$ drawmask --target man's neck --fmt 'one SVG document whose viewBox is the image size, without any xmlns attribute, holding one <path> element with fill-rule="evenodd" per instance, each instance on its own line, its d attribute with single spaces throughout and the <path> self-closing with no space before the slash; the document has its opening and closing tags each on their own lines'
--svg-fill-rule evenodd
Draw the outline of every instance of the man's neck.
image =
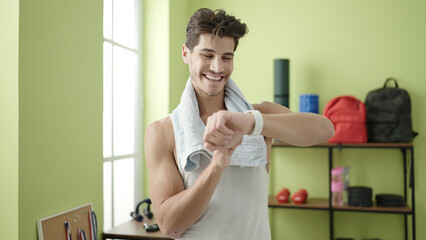
<svg viewBox="0 0 426 240">
<path fill-rule="evenodd" d="M 205 124 L 206 124 L 207 118 L 214 113 L 221 110 L 226 110 L 226 107 L 224 101 L 224 92 L 223 92 L 216 96 L 210 96 L 203 94 L 196 94 L 199 107 L 200 116 Z"/>
</svg>

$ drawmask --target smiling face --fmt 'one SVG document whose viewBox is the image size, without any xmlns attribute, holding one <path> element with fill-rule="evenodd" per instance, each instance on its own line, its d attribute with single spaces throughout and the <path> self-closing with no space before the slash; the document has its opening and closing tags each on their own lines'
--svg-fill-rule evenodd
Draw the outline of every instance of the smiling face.
<svg viewBox="0 0 426 240">
<path fill-rule="evenodd" d="M 198 96 L 217 96 L 224 93 L 224 87 L 227 81 L 230 77 L 233 71 L 234 45 L 234 39 L 231 37 L 212 37 L 212 34 L 201 34 L 199 38 L 199 43 L 191 50 L 184 45 L 182 51 L 182 56 L 185 63 L 189 65 L 190 74 L 194 88 Z"/>
</svg>

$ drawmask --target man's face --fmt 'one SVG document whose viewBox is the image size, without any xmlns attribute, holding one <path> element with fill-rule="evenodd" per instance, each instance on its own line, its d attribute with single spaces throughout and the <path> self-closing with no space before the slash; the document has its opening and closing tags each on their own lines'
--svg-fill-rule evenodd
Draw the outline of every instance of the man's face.
<svg viewBox="0 0 426 240">
<path fill-rule="evenodd" d="M 234 45 L 234 39 L 230 37 L 218 37 L 212 38 L 212 34 L 201 34 L 199 38 L 199 43 L 191 51 L 185 46 L 183 46 L 182 55 L 184 62 L 189 65 L 189 70 L 193 85 L 197 94 L 204 94 L 208 96 L 216 96 L 223 92 L 225 84 L 230 77 L 233 71 Z"/>
</svg>

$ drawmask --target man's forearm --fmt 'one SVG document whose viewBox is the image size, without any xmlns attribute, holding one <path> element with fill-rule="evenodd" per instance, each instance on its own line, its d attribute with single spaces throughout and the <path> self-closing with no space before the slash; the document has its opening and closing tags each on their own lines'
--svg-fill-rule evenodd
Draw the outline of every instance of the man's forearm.
<svg viewBox="0 0 426 240">
<path fill-rule="evenodd" d="M 286 143 L 297 146 L 309 146 L 326 142 L 334 135 L 334 127 L 330 120 L 320 115 L 311 113 L 286 113 L 284 114 L 262 114 L 264 122 L 264 127 L 262 133 L 262 135 L 272 138 L 278 139 Z"/>
</svg>

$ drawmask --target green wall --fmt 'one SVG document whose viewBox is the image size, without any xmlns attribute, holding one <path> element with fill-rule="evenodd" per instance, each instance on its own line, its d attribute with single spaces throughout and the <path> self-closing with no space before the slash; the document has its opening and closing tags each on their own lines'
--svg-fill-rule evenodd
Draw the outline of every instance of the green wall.
<svg viewBox="0 0 426 240">
<path fill-rule="evenodd" d="M 1 110 L 0 129 L 2 133 L 0 140 L 0 191 L 2 192 L 0 200 L 0 227 L 3 239 L 37 239 L 36 220 L 91 202 L 99 218 L 98 228 L 103 230 L 102 223 L 102 84 L 102 1 L 51 1 L 47 0 L 33 1 L 29 0 L 7 1 L 1 0 L 0 5 L 0 80 L 0 102 Z"/>
<path fill-rule="evenodd" d="M 14 1 L 0 0 L 0 117 L 0 208 L 0 231 L 3 239 L 18 239 L 18 154 L 18 123 L 19 119 L 18 108 L 19 101 L 18 96 L 18 60 L 19 50 L 18 46 L 19 32 L 19 1 Z"/>
<path fill-rule="evenodd" d="M 169 61 L 170 71 L 170 75 L 169 79 L 170 83 L 170 87 L 169 112 L 176 108 L 180 101 L 181 95 L 184 89 L 186 83 L 189 76 L 188 71 L 188 66 L 183 62 L 182 57 L 182 47 L 185 42 L 185 31 L 182 31 L 182 29 L 186 29 L 186 24 L 187 26 L 189 16 L 190 16 L 188 0 L 170 0 L 170 20 L 169 18 L 170 25 L 170 57 Z"/>
<path fill-rule="evenodd" d="M 143 73 L 144 85 L 144 99 L 145 103 L 144 110 L 144 119 L 147 124 L 162 117 L 168 112 L 168 106 L 169 98 L 168 94 L 169 90 L 169 13 L 169 0 L 148 0 L 144 1 L 143 10 L 143 17 L 144 21 L 143 26 L 143 51 L 144 56 L 143 65 L 144 69 Z"/>
<path fill-rule="evenodd" d="M 236 54 L 233 78 L 252 103 L 273 99 L 273 60 L 277 58 L 289 58 L 291 62 L 290 82 L 290 106 L 293 111 L 298 111 L 298 95 L 305 93 L 316 93 L 320 95 L 320 109 L 321 113 L 328 100 L 338 95 L 351 94 L 363 101 L 368 91 L 381 87 L 388 76 L 397 77 L 400 87 L 409 91 L 412 99 L 412 112 L 414 128 L 422 134 L 424 127 L 423 120 L 426 116 L 421 107 L 426 98 L 423 94 L 426 90 L 424 63 L 423 57 L 426 53 L 426 29 L 423 25 L 426 21 L 426 2 L 417 0 L 408 2 L 399 0 L 391 1 L 339 1 L 335 0 L 317 1 L 312 0 L 294 1 L 277 0 L 261 1 L 189 0 L 182 11 L 178 8 L 170 8 L 169 21 L 178 23 L 169 25 L 170 31 L 163 35 L 172 42 L 167 43 L 169 60 L 168 71 L 176 73 L 180 67 L 187 69 L 172 47 L 179 47 L 182 43 L 179 31 L 185 32 L 184 24 L 195 10 L 202 7 L 223 8 L 248 24 L 249 34 L 241 40 Z M 307 188 L 310 197 L 326 197 L 328 188 L 327 151 L 319 149 L 274 149 L 270 183 L 270 195 L 274 194 L 284 186 L 294 192 L 301 188 Z M 401 154 L 396 150 L 345 150 L 335 153 L 335 165 L 351 165 L 351 184 L 372 186 L 375 192 L 403 193 Z M 328 214 L 320 211 L 275 209 L 270 211 L 273 239 L 328 239 Z M 336 236 L 349 236 L 359 239 L 363 237 L 379 237 L 385 239 L 403 239 L 403 218 L 397 215 L 381 214 L 336 213 Z M 419 147 L 425 144 L 421 134 L 415 141 L 416 177 L 416 205 L 417 239 L 426 239 L 426 231 L 419 226 L 426 220 L 426 209 L 424 203 L 426 199 L 425 187 L 420 183 L 425 182 L 422 172 L 426 170 L 426 164 L 420 160 L 426 155 L 425 149 Z M 162 97 L 167 96 L 170 108 L 161 108 L 169 113 L 177 102 L 187 76 L 182 73 L 178 75 L 169 74 Z M 146 106 L 158 106 L 158 102 L 146 101 Z M 178 77 L 182 77 L 183 81 L 172 87 Z M 171 32 L 180 36 L 175 38 L 168 34 Z M 152 43 L 148 48 L 159 47 Z M 176 18 L 184 17 L 185 21 Z M 146 83 L 152 80 L 144 79 Z"/>
</svg>

